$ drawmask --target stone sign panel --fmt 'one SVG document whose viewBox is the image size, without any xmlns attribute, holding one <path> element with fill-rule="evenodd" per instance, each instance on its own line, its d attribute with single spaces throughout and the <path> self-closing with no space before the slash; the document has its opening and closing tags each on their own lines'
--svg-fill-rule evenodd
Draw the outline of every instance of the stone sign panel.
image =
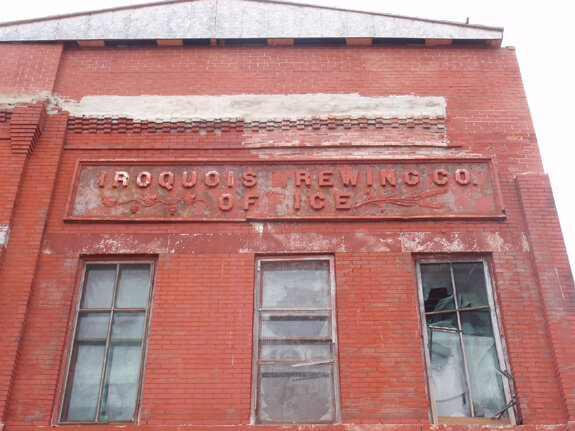
<svg viewBox="0 0 575 431">
<path fill-rule="evenodd" d="M 66 220 L 206 221 L 327 219 L 385 219 L 500 218 L 505 217 L 497 179 L 492 162 L 488 159 L 396 159 L 378 160 L 234 161 L 219 162 L 205 161 L 79 161 L 66 215 Z"/>
</svg>

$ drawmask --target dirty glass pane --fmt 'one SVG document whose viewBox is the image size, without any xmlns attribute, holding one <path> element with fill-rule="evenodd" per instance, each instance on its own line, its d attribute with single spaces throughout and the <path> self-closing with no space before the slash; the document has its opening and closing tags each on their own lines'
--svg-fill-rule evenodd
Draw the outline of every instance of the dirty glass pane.
<svg viewBox="0 0 575 431">
<path fill-rule="evenodd" d="M 141 351 L 141 347 L 140 343 L 111 343 L 109 350 L 99 418 L 100 421 L 109 421 L 132 420 L 134 413 L 136 402 L 140 367 Z"/>
<path fill-rule="evenodd" d="M 146 308 L 148 301 L 148 295 L 150 280 L 150 264 L 127 264 L 125 265 L 120 265 L 120 271 L 117 296 L 115 304 L 117 308 Z"/>
<path fill-rule="evenodd" d="M 455 309 L 450 267 L 449 263 L 442 263 L 440 264 L 421 264 L 420 268 L 421 270 L 422 285 L 424 298 L 425 312 L 427 313 L 436 311 L 451 310 Z"/>
<path fill-rule="evenodd" d="M 112 334 L 111 336 L 113 340 L 124 339 L 140 339 L 142 338 L 145 325 L 145 312 L 115 312 L 112 327 Z"/>
<path fill-rule="evenodd" d="M 328 312 L 318 313 L 270 313 L 262 312 L 261 316 L 262 324 L 261 337 L 299 337 L 303 338 L 314 337 L 330 337 L 330 321 Z"/>
<path fill-rule="evenodd" d="M 301 342 L 303 341 L 292 342 L 285 340 L 261 340 L 260 351 L 260 359 L 265 360 L 323 360 L 321 359 L 330 360 L 332 355 L 331 348 L 331 341 L 311 342 Z"/>
<path fill-rule="evenodd" d="M 437 330 L 433 330 L 430 340 L 430 347 L 432 379 L 438 417 L 465 417 L 471 415 L 467 383 L 465 375 L 463 358 L 459 334 L 444 332 Z"/>
<path fill-rule="evenodd" d="M 330 308 L 329 275 L 329 265 L 327 261 L 277 261 L 275 262 L 262 262 L 262 278 L 263 282 L 262 293 L 262 308 Z"/>
<path fill-rule="evenodd" d="M 491 417 L 498 413 L 505 405 L 502 379 L 495 369 L 500 369 L 493 334 L 489 310 L 461 312 L 461 317 L 464 336 L 464 342 L 474 406 L 476 417 Z"/>
<path fill-rule="evenodd" d="M 485 282 L 483 262 L 462 262 L 453 264 L 454 277 L 459 308 L 464 308 L 488 306 L 488 302 Z"/>
<path fill-rule="evenodd" d="M 106 339 L 108 334 L 108 329 L 110 316 L 110 312 L 102 312 L 100 313 L 84 313 L 80 315 L 78 326 L 77 338 L 82 339 L 90 338 L 91 339 Z"/>
<path fill-rule="evenodd" d="M 70 392 L 68 404 L 64 420 L 69 421 L 93 421 L 95 420 L 103 362 L 104 361 L 105 343 L 77 343 L 75 359 L 72 365 L 73 374 L 69 384 Z"/>
<path fill-rule="evenodd" d="M 85 278 L 86 278 L 85 287 L 81 308 L 110 308 L 112 305 L 112 301 L 116 272 L 116 265 L 88 265 L 87 268 Z"/>
<path fill-rule="evenodd" d="M 260 374 L 260 390 L 258 404 L 258 421 L 263 422 L 330 422 L 335 421 L 335 405 L 332 384 L 333 373 L 331 364 L 325 365 L 294 366 L 284 365 L 261 365 Z"/>
</svg>

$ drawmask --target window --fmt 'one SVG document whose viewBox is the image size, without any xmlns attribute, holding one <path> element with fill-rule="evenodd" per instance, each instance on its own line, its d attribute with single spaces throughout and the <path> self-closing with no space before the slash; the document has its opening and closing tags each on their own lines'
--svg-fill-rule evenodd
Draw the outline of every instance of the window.
<svg viewBox="0 0 575 431">
<path fill-rule="evenodd" d="M 424 325 L 424 335 L 429 382 L 431 388 L 432 410 L 434 422 L 456 422 L 468 417 L 475 422 L 494 418 L 513 419 L 513 412 L 508 408 L 507 401 L 510 397 L 507 386 L 501 377 L 507 373 L 502 370 L 502 352 L 494 308 L 489 274 L 486 260 L 458 260 L 454 261 L 417 262 L 420 302 Z"/>
<path fill-rule="evenodd" d="M 145 337 L 150 310 L 150 302 L 153 267 L 152 262 L 92 262 L 85 265 L 75 327 L 74 340 L 70 358 L 61 416 L 61 422 L 130 422 L 135 420 L 141 384 L 142 365 L 145 348 Z"/>
<path fill-rule="evenodd" d="M 312 257 L 308 258 L 274 258 L 259 259 L 256 264 L 256 281 L 254 337 L 254 392 L 253 421 L 259 423 L 331 423 L 340 421 L 339 412 L 336 337 L 334 306 L 335 300 L 333 266 L 333 260 L 329 257 Z"/>
</svg>

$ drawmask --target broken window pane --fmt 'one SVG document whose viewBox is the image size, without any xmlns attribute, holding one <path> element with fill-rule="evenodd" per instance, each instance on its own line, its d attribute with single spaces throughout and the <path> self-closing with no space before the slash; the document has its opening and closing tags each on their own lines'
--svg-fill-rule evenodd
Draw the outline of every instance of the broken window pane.
<svg viewBox="0 0 575 431">
<path fill-rule="evenodd" d="M 473 308 L 477 307 L 488 306 L 488 302 L 486 290 L 482 263 L 478 262 L 467 262 L 463 263 L 453 263 L 454 278 L 457 291 L 458 303 L 458 308 Z"/>
<path fill-rule="evenodd" d="M 457 315 L 454 311 L 450 313 L 442 313 L 432 314 L 427 317 L 427 323 L 429 328 L 445 328 L 449 329 L 450 328 L 456 330 L 458 329 Z"/>
<path fill-rule="evenodd" d="M 469 311 L 461 313 L 465 349 L 469 371 L 473 402 L 476 417 L 493 417 L 506 405 L 501 377 L 495 370 L 500 368 L 488 309 L 480 311 Z"/>
<path fill-rule="evenodd" d="M 419 264 L 421 288 L 424 305 L 432 386 L 437 417 L 492 417 L 499 413 L 506 405 L 502 379 L 496 370 L 500 368 L 500 364 L 493 329 L 493 315 L 487 288 L 486 271 L 486 262 L 482 260 L 439 263 Z"/>
<path fill-rule="evenodd" d="M 439 330 L 431 330 L 431 363 L 433 386 L 437 411 L 439 416 L 457 417 L 470 416 L 469 398 L 467 382 L 465 375 L 463 358 L 459 336 L 458 332 L 443 332 Z"/>
<path fill-rule="evenodd" d="M 425 311 L 429 312 L 451 310 L 455 309 L 450 266 L 449 264 L 421 264 L 421 274 L 423 289 L 425 304 Z"/>
</svg>

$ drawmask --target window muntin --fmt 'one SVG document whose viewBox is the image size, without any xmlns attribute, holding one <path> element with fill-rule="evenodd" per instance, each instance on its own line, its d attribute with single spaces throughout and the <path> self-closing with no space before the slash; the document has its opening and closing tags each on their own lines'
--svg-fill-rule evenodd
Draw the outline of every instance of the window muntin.
<svg viewBox="0 0 575 431">
<path fill-rule="evenodd" d="M 504 368 L 488 269 L 486 260 L 417 261 L 420 300 L 424 329 L 424 337 L 432 400 L 433 422 L 446 422 L 453 418 L 472 418 L 479 421 L 495 417 L 505 408 L 509 395 L 507 385 L 496 370 Z M 501 416 L 509 421 L 509 411 L 513 421 L 513 412 L 509 410 Z"/>
<path fill-rule="evenodd" d="M 145 337 L 149 315 L 152 286 L 153 266 L 152 262 L 90 262 L 85 265 L 82 286 L 76 319 L 75 332 L 60 422 L 131 422 L 135 420 L 141 384 L 142 365 L 146 342 Z"/>
<path fill-rule="evenodd" d="M 334 307 L 335 299 L 334 288 L 333 259 L 329 257 L 311 257 L 307 258 L 272 258 L 260 259 L 256 262 L 257 270 L 254 335 L 254 392 L 253 421 L 259 423 L 332 423 L 340 421 L 339 411 L 336 336 Z"/>
</svg>

